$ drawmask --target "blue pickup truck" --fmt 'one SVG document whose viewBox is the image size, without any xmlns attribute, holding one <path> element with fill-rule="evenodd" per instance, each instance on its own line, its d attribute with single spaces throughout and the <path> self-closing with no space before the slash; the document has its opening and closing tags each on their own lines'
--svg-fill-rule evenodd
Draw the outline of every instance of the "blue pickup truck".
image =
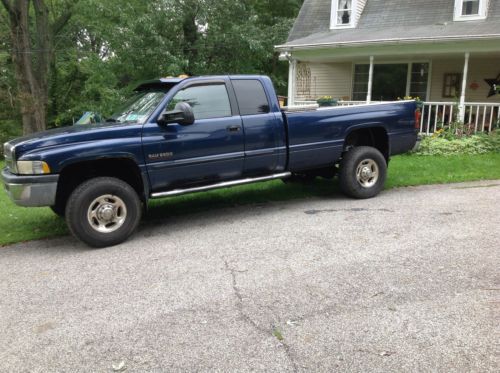
<svg viewBox="0 0 500 373">
<path fill-rule="evenodd" d="M 319 176 L 330 178 L 337 174 L 342 191 L 353 198 L 371 198 L 383 189 L 390 156 L 411 150 L 418 139 L 415 124 L 415 102 L 409 101 L 331 108 L 280 108 L 271 80 L 264 76 L 210 76 L 201 77 L 160 79 L 144 83 L 137 88 L 134 97 L 103 123 L 55 129 L 10 141 L 4 145 L 6 168 L 1 172 L 4 186 L 11 199 L 18 205 L 27 207 L 50 206 L 55 213 L 64 217 L 72 234 L 90 246 L 104 247 L 121 243 L 133 233 L 149 200 L 269 180 Z"/>
</svg>

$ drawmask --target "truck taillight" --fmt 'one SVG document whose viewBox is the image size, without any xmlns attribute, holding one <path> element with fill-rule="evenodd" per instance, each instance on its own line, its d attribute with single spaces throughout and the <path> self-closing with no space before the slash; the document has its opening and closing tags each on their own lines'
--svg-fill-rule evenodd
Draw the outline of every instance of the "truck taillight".
<svg viewBox="0 0 500 373">
<path fill-rule="evenodd" d="M 421 112 L 420 109 L 416 109 L 415 112 L 415 129 L 420 129 Z"/>
</svg>

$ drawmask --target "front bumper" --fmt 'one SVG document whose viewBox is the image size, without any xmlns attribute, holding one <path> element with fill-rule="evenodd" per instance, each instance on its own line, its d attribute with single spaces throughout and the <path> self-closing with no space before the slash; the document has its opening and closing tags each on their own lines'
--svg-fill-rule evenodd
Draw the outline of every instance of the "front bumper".
<svg viewBox="0 0 500 373">
<path fill-rule="evenodd" d="M 30 207 L 53 206 L 55 203 L 56 198 L 57 186 L 59 175 L 48 175 L 24 176 L 14 175 L 5 168 L 2 172 L 2 180 L 6 191 L 10 198 L 19 206 Z"/>
</svg>

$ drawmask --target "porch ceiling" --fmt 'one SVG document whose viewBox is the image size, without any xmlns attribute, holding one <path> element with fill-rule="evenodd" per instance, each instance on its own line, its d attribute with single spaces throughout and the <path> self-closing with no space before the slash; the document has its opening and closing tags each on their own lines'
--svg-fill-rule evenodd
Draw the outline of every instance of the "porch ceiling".
<svg viewBox="0 0 500 373">
<path fill-rule="evenodd" d="M 310 49 L 292 50 L 291 54 L 293 58 L 300 61 L 319 62 L 341 62 L 364 61 L 368 60 L 370 56 L 374 56 L 376 61 L 409 61 L 440 58 L 463 58 L 466 51 L 471 53 L 471 59 L 480 58 L 487 58 L 500 59 L 500 39 L 493 40 L 478 40 L 474 41 L 470 40 L 465 41 L 414 43 L 396 43 L 381 45 L 357 46 L 341 46 Z"/>
</svg>

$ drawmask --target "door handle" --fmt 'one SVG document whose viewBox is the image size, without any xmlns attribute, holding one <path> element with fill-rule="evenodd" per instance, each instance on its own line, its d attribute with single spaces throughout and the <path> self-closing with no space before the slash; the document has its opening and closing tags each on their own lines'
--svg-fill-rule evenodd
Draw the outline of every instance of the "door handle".
<svg viewBox="0 0 500 373">
<path fill-rule="evenodd" d="M 238 132 L 242 129 L 241 128 L 240 126 L 228 126 L 227 129 L 227 131 L 232 132 Z"/>
</svg>

